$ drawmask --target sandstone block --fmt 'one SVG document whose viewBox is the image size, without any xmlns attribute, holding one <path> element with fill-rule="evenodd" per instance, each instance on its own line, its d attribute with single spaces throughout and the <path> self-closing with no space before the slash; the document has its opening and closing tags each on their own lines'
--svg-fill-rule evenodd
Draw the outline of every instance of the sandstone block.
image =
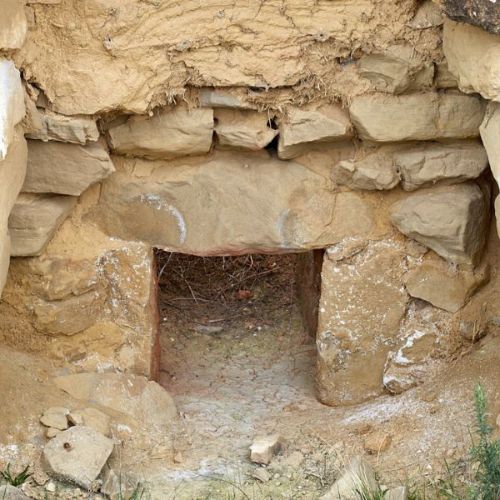
<svg viewBox="0 0 500 500">
<path fill-rule="evenodd" d="M 479 28 L 449 20 L 445 22 L 443 38 L 443 47 L 450 72 L 458 79 L 458 87 L 464 92 L 470 93 L 479 92 L 484 98 L 500 102 L 500 33 L 496 35 L 486 32 Z"/>
<path fill-rule="evenodd" d="M 0 232 L 5 232 L 7 225 L 8 218 L 23 184 L 25 178 L 27 162 L 27 155 L 28 157 L 26 142 L 20 129 L 16 129 L 7 157 L 0 161 Z"/>
<path fill-rule="evenodd" d="M 278 251 L 319 248 L 335 239 L 338 231 L 333 218 L 335 196 L 326 168 L 324 175 L 297 163 L 291 162 L 286 163 L 269 157 L 266 152 L 244 153 L 216 151 L 211 157 L 179 160 L 172 162 L 150 162 L 134 160 L 134 173 L 127 173 L 127 166 L 131 160 L 113 158 L 120 170 L 108 179 L 103 186 L 100 202 L 95 217 L 109 235 L 128 240 L 139 240 L 158 247 L 200 255 L 242 254 L 251 251 Z"/>
<path fill-rule="evenodd" d="M 375 153 L 359 160 L 345 160 L 336 164 L 333 169 L 332 174 L 334 181 L 341 185 L 346 185 L 352 189 L 361 190 L 389 190 L 396 186 L 400 181 L 392 156 L 388 154 Z"/>
<path fill-rule="evenodd" d="M 498 183 L 500 183 L 500 107 L 500 103 L 489 103 L 485 116 L 480 128 L 480 132 L 482 141 L 486 150 L 490 166 L 493 174 Z"/>
<path fill-rule="evenodd" d="M 31 256 L 40 255 L 54 234 L 76 204 L 77 198 L 68 196 L 21 194 L 16 201 L 9 218 L 9 231 L 11 235 L 11 256 Z"/>
<path fill-rule="evenodd" d="M 402 265 L 405 253 L 403 248 L 391 241 L 371 242 L 348 240 L 326 250 L 322 273 L 322 285 L 317 342 L 318 355 L 317 366 L 317 382 L 320 401 L 330 405 L 355 404 L 378 395 L 383 391 L 382 380 L 384 368 L 390 344 L 397 337 L 401 320 L 405 314 L 408 296 L 402 284 Z"/>
<path fill-rule="evenodd" d="M 213 110 L 204 108 L 189 110 L 182 107 L 177 107 L 171 110 L 165 110 L 151 117 L 147 116 L 133 116 L 125 123 L 113 128 L 108 131 L 112 149 L 118 153 L 134 156 L 149 158 L 162 158 L 166 159 L 178 157 L 204 154 L 210 151 L 214 127 L 214 119 Z"/>
<path fill-rule="evenodd" d="M 21 0 L 2 0 L 2 14 L 0 18 L 0 50 L 14 50 L 22 47 L 27 31 L 27 22 L 24 10 L 24 2 Z"/>
<path fill-rule="evenodd" d="M 339 106 L 335 105 L 316 105 L 303 108 L 293 107 L 287 110 L 286 114 L 279 120 L 279 131 L 278 156 L 282 159 L 290 159 L 300 155 L 312 144 L 310 143 L 337 141 L 348 138 L 352 136 L 352 127 L 350 122 L 348 113 Z"/>
<path fill-rule="evenodd" d="M 403 189 L 410 191 L 437 183 L 444 184 L 454 184 L 479 177 L 488 166 L 488 158 L 484 148 L 479 141 L 466 141 L 448 144 L 429 143 L 394 152 L 394 163 L 400 174 Z"/>
<path fill-rule="evenodd" d="M 411 195 L 397 203 L 391 208 L 391 220 L 402 233 L 433 250 L 447 260 L 456 263 L 476 264 L 479 260 L 486 241 L 489 218 L 489 193 L 488 189 L 482 190 L 476 183 L 470 182 L 459 185 L 439 187 Z"/>
<path fill-rule="evenodd" d="M 363 57 L 359 60 L 358 65 L 360 75 L 372 82 L 375 88 L 380 91 L 398 94 L 409 90 L 413 90 L 432 86 L 434 74 L 434 66 L 430 63 L 424 63 L 416 54 L 414 49 L 408 45 L 396 45 L 388 48 L 386 52 L 382 53 L 374 53 Z"/>
<path fill-rule="evenodd" d="M 446 15 L 456 21 L 463 23 L 468 23 L 482 28 L 493 33 L 500 34 L 500 11 L 495 1 L 489 0 L 443 0 Z"/>
<path fill-rule="evenodd" d="M 73 375 L 62 376 L 55 379 L 55 384 L 74 398 L 94 403 L 131 416 L 143 425 L 159 429 L 170 428 L 173 420 L 178 414 L 173 400 L 166 390 L 154 382 L 148 380 L 144 377 L 128 374 L 106 373 L 81 373 Z"/>
<path fill-rule="evenodd" d="M 54 478 L 75 484 L 89 491 L 94 489 L 94 481 L 97 479 L 113 450 L 113 441 L 92 429 L 81 426 L 77 426 L 60 433 L 47 443 L 43 452 L 43 459 L 48 473 Z"/>
<path fill-rule="evenodd" d="M 33 193 L 54 193 L 78 196 L 90 186 L 104 179 L 114 171 L 114 166 L 107 152 L 101 144 L 95 143 L 84 146 L 54 142 L 46 142 L 30 140 L 28 144 L 28 167 L 23 191 Z"/>
<path fill-rule="evenodd" d="M 251 111 L 247 111 L 224 109 L 215 110 L 215 116 L 216 122 L 215 131 L 217 135 L 219 145 L 223 148 L 231 148 L 256 151 L 264 148 L 271 143 L 279 132 L 270 127 L 270 119 L 266 113 L 262 113 Z"/>
<path fill-rule="evenodd" d="M 38 329 L 50 335 L 73 335 L 82 331 L 88 328 L 94 324 L 99 311 L 102 306 L 102 298 L 97 291 L 91 291 L 76 297 L 71 297 L 63 300 L 48 302 L 41 299 L 37 300 L 34 306 L 34 313 L 36 325 Z"/>
<path fill-rule="evenodd" d="M 360 491 L 375 495 L 379 490 L 378 484 L 376 478 L 375 473 L 371 466 L 360 457 L 354 457 L 349 464 L 342 476 L 335 482 L 329 491 L 321 497 L 321 500 L 356 500 L 360 498 Z"/>
<path fill-rule="evenodd" d="M 426 301 L 441 309 L 454 313 L 461 309 L 480 286 L 486 283 L 489 278 L 489 269 L 484 267 L 477 271 L 469 270 L 461 270 L 455 269 L 441 261 L 437 261 L 431 262 L 427 262 L 407 273 L 404 278 L 405 285 L 408 292 L 412 297 L 418 298 Z"/>
<path fill-rule="evenodd" d="M 36 127 L 31 127 L 26 136 L 27 138 L 39 140 L 46 142 L 50 140 L 84 145 L 88 142 L 96 142 L 99 138 L 99 131 L 97 127 L 95 119 L 85 116 L 67 116 L 51 112 L 50 110 L 37 109 L 38 117 L 36 121 Z"/>
<path fill-rule="evenodd" d="M 399 96 L 375 95 L 364 95 L 354 98 L 350 107 L 350 112 L 353 123 L 362 139 L 380 142 L 388 142 L 414 140 L 432 140 L 448 138 L 462 139 L 475 137 L 479 136 L 479 129 L 484 113 L 484 105 L 478 97 L 452 93 L 440 94 L 432 92 Z"/>
<path fill-rule="evenodd" d="M 24 91 L 21 82 L 20 74 L 12 61 L 0 58 L 0 161 L 6 158 L 9 146 L 15 134 L 14 128 L 23 118 L 25 114 Z M 2 32 L 0 25 L 0 37 Z"/>
</svg>

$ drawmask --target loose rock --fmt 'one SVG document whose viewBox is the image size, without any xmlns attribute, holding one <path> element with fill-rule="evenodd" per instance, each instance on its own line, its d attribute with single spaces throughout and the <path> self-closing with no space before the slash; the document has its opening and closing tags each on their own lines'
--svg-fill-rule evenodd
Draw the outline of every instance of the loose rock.
<svg viewBox="0 0 500 500">
<path fill-rule="evenodd" d="M 366 491 L 367 494 L 379 492 L 379 488 L 376 479 L 375 474 L 371 466 L 359 457 L 355 457 L 351 461 L 343 475 L 334 483 L 329 492 L 322 496 L 321 500 L 359 500 L 359 491 Z"/>
<path fill-rule="evenodd" d="M 0 485 L 0 498 L 3 500 L 29 500 L 29 497 L 23 493 L 20 489 L 13 486 L 9 484 Z"/>
<path fill-rule="evenodd" d="M 56 479 L 73 483 L 87 490 L 92 490 L 96 480 L 113 450 L 113 442 L 109 439 L 92 429 L 81 426 L 76 426 L 58 434 L 46 445 L 42 455 L 48 473 Z"/>
<path fill-rule="evenodd" d="M 250 447 L 250 458 L 252 462 L 266 465 L 270 463 L 271 459 L 281 450 L 281 437 L 277 434 L 272 435 L 266 436 L 256 438 Z"/>
<path fill-rule="evenodd" d="M 47 427 L 51 427 L 60 430 L 64 430 L 68 428 L 67 416 L 69 413 L 69 409 L 62 407 L 52 407 L 45 411 L 41 417 L 40 421 L 43 425 Z"/>
</svg>

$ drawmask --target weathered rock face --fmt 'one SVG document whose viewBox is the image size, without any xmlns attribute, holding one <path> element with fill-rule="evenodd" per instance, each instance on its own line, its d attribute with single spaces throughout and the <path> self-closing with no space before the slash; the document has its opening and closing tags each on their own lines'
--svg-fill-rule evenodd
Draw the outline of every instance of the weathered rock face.
<svg viewBox="0 0 500 500">
<path fill-rule="evenodd" d="M 182 94 L 186 83 L 199 87 L 255 87 L 264 89 L 293 86 L 308 81 L 312 89 L 317 82 L 332 82 L 325 86 L 331 94 L 341 89 L 348 90 L 338 58 L 349 58 L 353 44 L 369 52 L 377 36 L 376 44 L 383 47 L 399 39 L 405 39 L 425 54 L 435 54 L 440 35 L 435 28 L 412 30 L 407 25 L 416 9 L 413 0 L 382 6 L 377 0 L 364 0 L 357 2 L 327 2 L 319 6 L 315 0 L 286 4 L 285 8 L 279 1 L 262 6 L 243 1 L 209 0 L 201 6 L 193 0 L 181 4 L 172 0 L 157 5 L 149 2 L 121 1 L 111 5 L 94 0 L 83 9 L 80 0 L 69 0 L 49 7 L 36 4 L 32 6 L 36 18 L 24 47 L 17 59 L 28 80 L 37 82 L 44 90 L 55 111 L 65 114 L 92 114 L 113 109 L 142 113 L 157 105 L 166 103 L 173 96 Z M 55 53 L 59 54 L 64 71 L 53 71 Z"/>
<path fill-rule="evenodd" d="M 500 33 L 496 35 L 488 33 L 479 28 L 451 21 L 446 21 L 444 29 L 443 46 L 450 72 L 457 78 L 459 88 L 464 92 L 471 93 L 478 92 L 485 98 L 500 102 Z M 500 11 L 497 5 L 496 10 Z M 500 12 L 498 16 L 500 22 Z"/>
<path fill-rule="evenodd" d="M 91 185 L 104 179 L 114 171 L 114 167 L 106 150 L 101 144 L 95 143 L 84 146 L 56 142 L 28 141 L 28 167 L 22 192 L 37 193 L 54 193 L 78 196 Z"/>
<path fill-rule="evenodd" d="M 215 118 L 217 123 L 215 130 L 218 140 L 219 147 L 224 148 L 231 148 L 255 151 L 264 148 L 269 145 L 279 132 L 270 126 L 270 117 L 265 113 L 260 113 L 252 111 L 248 111 L 224 109 L 220 109 L 215 111 Z"/>
<path fill-rule="evenodd" d="M 348 240 L 326 251 L 322 274 L 322 287 L 317 342 L 318 354 L 317 381 L 320 400 L 326 404 L 335 405 L 357 403 L 379 395 L 383 391 L 382 381 L 384 366 L 391 342 L 398 335 L 400 322 L 404 316 L 409 298 L 402 284 L 405 252 L 397 243 L 388 241 L 371 243 L 360 241 L 352 242 Z"/>
<path fill-rule="evenodd" d="M 384 370 L 383 379 L 384 387 L 393 394 L 398 394 L 417 385 L 429 377 L 433 370 L 438 367 L 439 359 L 453 343 L 450 339 L 451 334 L 456 331 L 457 325 L 450 314 L 420 302 L 413 302 L 408 309 L 407 315 L 402 323 L 398 336 L 395 342 L 396 348 L 389 353 Z"/>
<path fill-rule="evenodd" d="M 11 237 L 11 256 L 29 256 L 40 255 L 58 228 L 66 218 L 76 204 L 77 198 L 69 196 L 49 195 L 36 195 L 22 194 L 16 201 L 9 218 L 9 230 Z"/>
<path fill-rule="evenodd" d="M 293 108 L 288 109 L 287 114 L 279 120 L 279 131 L 278 156 L 282 159 L 290 159 L 300 155 L 302 153 L 315 142 L 324 142 L 344 140 L 352 135 L 352 129 L 348 113 L 338 106 L 326 105 L 322 106 L 314 106 L 303 109 Z"/>
<path fill-rule="evenodd" d="M 495 2 L 491 0 L 443 0 L 445 11 L 447 16 L 456 21 L 468 23 L 482 28 L 493 33 L 500 34 L 500 12 Z"/>
<path fill-rule="evenodd" d="M 0 50 L 12 50 L 21 48 L 25 38 L 27 30 L 27 22 L 24 11 L 24 3 L 18 0 L 2 0 L 2 15 L 0 19 Z"/>
<path fill-rule="evenodd" d="M 349 109 L 353 123 L 362 139 L 380 142 L 419 140 L 449 139 L 453 138 L 462 139 L 475 137 L 479 136 L 479 129 L 484 113 L 484 107 L 480 99 L 476 97 L 452 93 L 441 94 L 433 93 L 425 93 L 400 96 L 368 95 L 358 97 L 354 99 Z"/>
<path fill-rule="evenodd" d="M 485 244 L 489 219 L 489 190 L 482 190 L 476 183 L 466 183 L 460 185 L 430 189 L 410 196 L 395 204 L 392 208 L 392 221 L 402 233 L 429 247 L 444 258 L 452 262 L 459 263 L 476 264 L 479 260 Z"/>
<path fill-rule="evenodd" d="M 108 130 L 112 149 L 118 153 L 148 158 L 171 158 L 208 153 L 211 147 L 214 127 L 213 110 L 204 108 L 189 110 L 177 107 L 173 110 L 168 110 L 152 117 L 144 116 L 133 116 L 124 123 Z"/>
<path fill-rule="evenodd" d="M 296 163 L 284 163 L 271 158 L 266 154 L 234 154 L 218 152 L 208 158 L 185 160 L 170 163 L 131 161 L 114 158 L 118 171 L 103 184 L 101 200 L 95 218 L 109 234 L 127 240 L 139 240 L 161 248 L 199 255 L 221 255 L 254 252 L 304 250 L 321 247 L 335 239 L 332 221 L 335 197 L 328 177 Z"/>
<path fill-rule="evenodd" d="M 25 112 L 24 95 L 19 72 L 11 61 L 0 58 L 0 161 L 4 159 L 7 155 L 9 146 L 14 134 L 14 127 L 23 119 Z"/>
</svg>

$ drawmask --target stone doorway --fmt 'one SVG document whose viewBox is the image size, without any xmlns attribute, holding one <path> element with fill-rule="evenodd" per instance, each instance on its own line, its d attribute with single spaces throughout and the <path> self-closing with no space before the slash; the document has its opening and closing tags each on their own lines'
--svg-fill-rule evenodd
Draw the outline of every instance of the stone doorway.
<svg viewBox="0 0 500 500">
<path fill-rule="evenodd" d="M 179 409 L 208 429 L 221 429 L 220 433 L 250 437 L 265 422 L 292 405 L 302 404 L 315 399 L 315 375 L 316 347 L 313 329 L 319 296 L 319 268 L 314 269 L 310 264 L 315 260 L 320 263 L 321 252 L 298 254 L 268 255 L 262 254 L 225 257 L 204 257 L 156 251 L 159 281 L 160 341 L 161 349 L 160 382 L 174 398 Z M 301 298 L 308 296 L 307 303 Z"/>
</svg>

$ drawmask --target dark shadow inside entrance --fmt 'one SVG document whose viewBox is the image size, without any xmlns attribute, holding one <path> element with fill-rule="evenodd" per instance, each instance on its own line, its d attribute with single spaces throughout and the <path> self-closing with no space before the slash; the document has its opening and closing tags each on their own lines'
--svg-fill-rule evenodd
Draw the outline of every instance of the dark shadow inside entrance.
<svg viewBox="0 0 500 500">
<path fill-rule="evenodd" d="M 174 397 L 182 412 L 204 421 L 203 425 L 213 426 L 226 425 L 233 430 L 245 422 L 252 427 L 259 421 L 292 405 L 315 399 L 314 378 L 316 351 L 313 331 L 319 297 L 319 280 L 321 252 L 277 255 L 249 255 L 226 257 L 202 257 L 157 251 L 157 263 L 159 275 L 159 291 L 161 362 L 160 382 Z"/>
</svg>

